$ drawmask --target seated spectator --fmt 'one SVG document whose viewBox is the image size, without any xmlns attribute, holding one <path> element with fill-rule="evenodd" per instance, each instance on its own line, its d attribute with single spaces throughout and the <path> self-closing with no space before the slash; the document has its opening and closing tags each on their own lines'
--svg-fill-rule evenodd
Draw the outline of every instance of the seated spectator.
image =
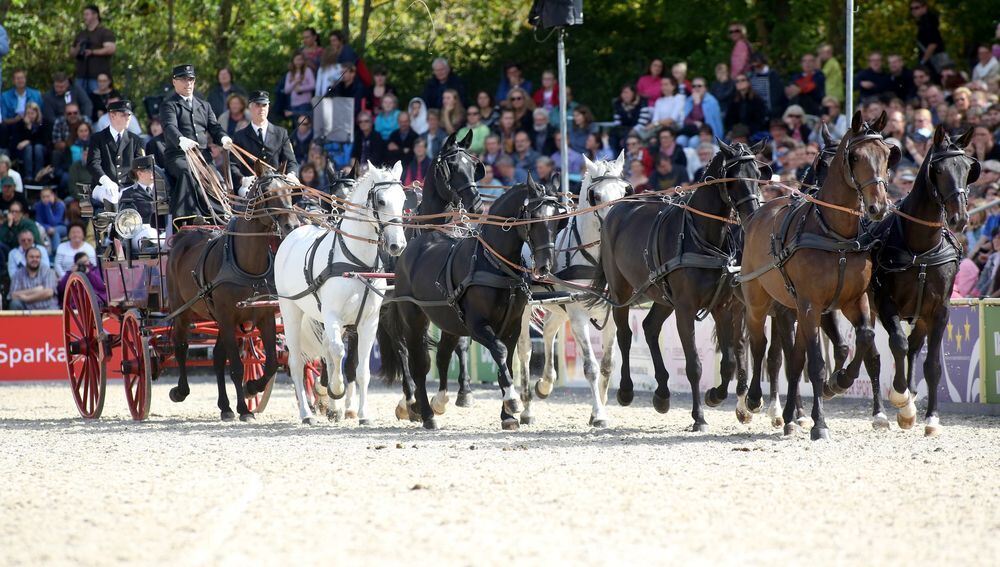
<svg viewBox="0 0 1000 567">
<path fill-rule="evenodd" d="M 402 182 L 404 186 L 410 186 L 415 182 L 424 183 L 428 175 L 432 163 L 430 158 L 427 154 L 427 145 L 425 140 L 421 138 L 414 139 L 412 147 L 412 158 L 406 166 L 403 173 Z"/>
<path fill-rule="evenodd" d="M 586 149 L 584 153 L 591 161 L 606 160 L 610 160 L 614 159 L 614 153 L 609 143 L 609 138 L 606 133 L 602 136 L 596 133 L 590 133 L 587 138 Z"/>
<path fill-rule="evenodd" d="M 466 112 L 466 126 L 459 130 L 457 139 L 463 139 L 470 130 L 473 135 L 469 151 L 477 155 L 482 154 L 484 150 L 486 138 L 491 134 L 490 128 L 481 122 L 481 112 L 477 105 L 473 105 L 468 108 Z M 548 115 L 545 111 L 541 111 L 545 116 L 545 124 L 547 127 L 548 119 Z M 540 111 L 536 108 L 536 113 Z"/>
<path fill-rule="evenodd" d="M 410 117 L 408 113 L 402 112 L 397 116 L 398 128 L 391 132 L 388 138 L 386 163 L 390 164 L 394 164 L 397 160 L 402 162 L 404 168 L 410 164 L 413 156 L 413 145 L 419 137 L 416 133 L 410 126 Z M 394 97 L 391 93 L 388 97 Z"/>
<path fill-rule="evenodd" d="M 501 79 L 496 94 L 496 100 L 506 100 L 510 91 L 515 88 L 519 88 L 527 93 L 531 93 L 533 89 L 532 83 L 523 77 L 523 71 L 520 64 L 512 62 L 504 65 L 504 75 Z"/>
<path fill-rule="evenodd" d="M 315 189 L 319 189 L 321 186 L 316 169 L 311 163 L 305 163 L 299 168 L 298 175 L 300 183 L 305 186 Z"/>
<path fill-rule="evenodd" d="M 484 193 L 496 196 L 503 192 L 504 188 L 500 186 L 498 181 L 494 177 L 494 167 L 485 167 L 483 177 L 477 183 L 481 193 Z"/>
<path fill-rule="evenodd" d="M 82 123 L 91 124 L 90 118 L 81 114 L 80 108 L 77 104 L 71 103 L 66 105 L 64 115 L 56 119 L 52 126 L 52 131 L 51 138 L 53 150 L 53 154 L 52 161 L 55 163 L 60 161 L 59 154 L 65 153 L 69 153 L 69 147 L 74 142 L 70 139 L 75 136 L 78 126 Z M 67 157 L 65 164 L 67 168 L 71 162 Z"/>
<path fill-rule="evenodd" d="M 582 173 L 584 170 L 584 165 L 583 154 L 574 150 L 571 145 L 567 153 L 568 171 L 567 177 L 571 186 L 571 191 L 576 185 L 576 191 L 579 190 L 578 186 L 582 178 Z M 557 164 L 562 164 L 562 155 L 559 149 L 549 157 Z M 561 141 L 561 133 L 557 130 L 554 134 L 555 147 L 561 148 L 560 139 Z"/>
<path fill-rule="evenodd" d="M 505 154 L 502 149 L 499 136 L 495 134 L 491 134 L 484 140 L 484 148 L 481 157 L 482 160 L 486 166 L 491 166 L 495 165 L 496 161 Z"/>
<path fill-rule="evenodd" d="M 736 77 L 733 97 L 726 112 L 724 124 L 727 131 L 731 131 L 738 124 L 744 125 L 752 133 L 765 132 L 767 111 L 765 103 L 751 86 L 749 78 L 745 74 L 741 74 Z"/>
<path fill-rule="evenodd" d="M 992 81 L 1000 80 L 1000 62 L 987 45 L 979 45 L 977 48 L 977 63 L 973 69 L 971 77 L 972 81 L 981 81 L 988 84 Z"/>
<path fill-rule="evenodd" d="M 497 161 L 494 166 L 496 181 L 500 184 L 508 187 L 517 183 L 521 183 L 525 181 L 526 177 L 518 179 L 518 171 L 516 170 L 514 161 L 509 155 L 503 155 Z M 497 196 L 503 191 L 498 191 L 491 193 L 484 192 L 485 195 L 490 195 Z M 525 174 L 522 170 L 521 175 Z"/>
<path fill-rule="evenodd" d="M 81 101 L 80 108 L 83 115 L 95 122 L 107 113 L 107 106 L 111 98 L 121 98 L 121 94 L 115 89 L 110 75 L 106 73 L 99 73 L 96 78 L 97 88 L 88 95 L 89 103 L 85 105 Z M 52 116 L 58 116 L 63 113 L 59 113 Z"/>
<path fill-rule="evenodd" d="M 80 203 L 77 199 L 66 203 L 66 214 L 68 224 L 78 224 L 85 228 L 85 234 L 84 241 L 94 247 L 96 246 L 96 240 L 93 225 L 88 218 L 83 218 Z"/>
<path fill-rule="evenodd" d="M 952 295 L 952 299 L 977 297 L 976 284 L 979 277 L 981 267 L 986 261 L 991 253 L 990 247 L 986 246 L 971 251 L 972 257 L 966 257 L 962 258 L 955 278 Z M 968 241 L 964 234 L 956 234 L 957 239 L 964 249 L 969 249 Z"/>
<path fill-rule="evenodd" d="M 785 95 L 789 103 L 801 106 L 810 115 L 820 115 L 821 102 L 825 94 L 825 78 L 822 72 L 818 68 L 815 55 L 808 53 L 801 57 L 801 71 L 792 77 L 792 82 L 785 89 Z"/>
<path fill-rule="evenodd" d="M 787 103 L 785 99 L 785 91 L 781 77 L 777 72 L 769 67 L 766 57 L 760 51 L 751 55 L 750 60 L 753 71 L 748 76 L 752 87 L 759 97 L 764 101 L 768 119 L 772 119 L 781 115 Z"/>
<path fill-rule="evenodd" d="M 735 90 L 735 80 L 730 78 L 729 69 L 727 63 L 720 63 L 715 66 L 715 79 L 709 88 L 709 93 L 716 98 L 721 110 L 723 119 L 731 101 Z"/>
<path fill-rule="evenodd" d="M 567 111 L 570 117 L 580 104 L 573 100 L 572 88 L 567 85 L 565 90 L 567 102 Z M 550 122 L 554 129 L 559 130 L 561 126 L 562 117 L 558 106 L 550 110 Z"/>
<path fill-rule="evenodd" d="M 619 148 L 623 147 L 625 139 L 632 131 L 643 132 L 652 120 L 652 110 L 644 99 L 638 95 L 634 86 L 630 84 L 626 84 L 621 87 L 619 97 L 613 101 L 613 118 L 615 125 L 612 131 L 614 136 L 613 145 Z"/>
<path fill-rule="evenodd" d="M 648 182 L 651 191 L 665 191 L 672 188 L 689 183 L 686 168 L 682 167 L 675 167 L 674 163 L 669 156 L 660 155 L 657 159 L 655 169 Z"/>
<path fill-rule="evenodd" d="M 366 97 L 367 103 L 372 111 L 376 113 L 381 112 L 382 101 L 385 96 L 391 94 L 397 97 L 396 101 L 398 106 L 399 99 L 395 88 L 388 81 L 387 70 L 381 66 L 377 66 L 373 72 L 373 81 L 371 86 L 367 90 Z"/>
<path fill-rule="evenodd" d="M 88 189 L 94 186 L 95 182 L 90 171 L 87 166 L 87 161 L 89 152 L 89 148 L 84 148 L 80 160 L 73 162 L 70 166 L 66 176 L 67 180 L 61 193 L 68 207 L 71 201 L 79 200 L 80 194 L 80 189 L 81 185 L 86 186 Z"/>
<path fill-rule="evenodd" d="M 20 205 L 20 209 L 23 213 L 28 208 L 26 199 L 23 194 L 16 191 L 16 185 L 13 178 L 7 176 L 0 179 L 0 187 L 2 187 L 2 192 L 0 192 L 0 213 L 7 215 L 10 209 L 15 203 Z"/>
<path fill-rule="evenodd" d="M 641 193 L 649 190 L 649 179 L 647 175 L 642 161 L 638 160 L 633 160 L 629 162 L 628 169 L 629 173 L 627 179 L 634 189 L 635 193 Z"/>
<path fill-rule="evenodd" d="M 323 51 L 320 61 L 320 65 L 315 74 L 315 97 L 331 96 L 334 89 L 340 80 L 343 73 L 343 65 L 338 61 L 339 53 L 326 47 Z"/>
<path fill-rule="evenodd" d="M 503 109 L 500 114 L 500 118 L 494 128 L 494 133 L 499 137 L 502 149 L 504 153 L 511 154 L 514 150 L 514 135 L 519 131 L 516 124 L 513 111 L 509 109 Z"/>
<path fill-rule="evenodd" d="M 655 102 L 652 119 L 652 127 L 659 129 L 666 128 L 679 128 L 684 118 L 685 97 L 677 92 L 677 81 L 671 76 L 665 76 L 661 81 L 661 95 Z"/>
<path fill-rule="evenodd" d="M 24 263 L 11 275 L 11 288 L 9 309 L 14 310 L 52 310 L 60 308 L 56 294 L 57 290 L 57 280 L 55 274 L 43 260 L 46 256 L 37 247 L 31 246 L 24 255 Z"/>
<path fill-rule="evenodd" d="M 848 121 L 847 116 L 841 113 L 841 105 L 835 98 L 828 96 L 823 99 L 823 108 L 820 117 L 820 121 L 827 125 L 831 136 L 837 140 L 841 139 L 846 133 L 848 125 Z M 817 143 L 822 146 L 824 141 L 822 138 L 822 128 L 817 127 L 811 133 L 808 141 Z"/>
<path fill-rule="evenodd" d="M 811 130 L 804 123 L 805 113 L 802 107 L 796 104 L 792 104 L 786 108 L 782 118 L 788 129 L 789 136 L 794 140 L 803 144 L 808 141 Z"/>
<path fill-rule="evenodd" d="M 425 102 L 429 109 L 441 109 L 444 90 L 453 89 L 459 94 L 459 101 L 465 102 L 465 84 L 452 70 L 447 60 L 439 57 L 432 62 L 432 76 L 427 80 L 421 97 Z"/>
<path fill-rule="evenodd" d="M 294 55 L 284 79 L 282 91 L 289 96 L 289 106 L 284 113 L 286 117 L 310 115 L 312 110 L 311 100 L 316 87 L 316 78 L 312 68 L 307 64 L 307 56 L 301 52 Z"/>
<path fill-rule="evenodd" d="M 547 156 L 556 151 L 554 140 L 554 130 L 549 123 L 549 114 L 545 109 L 537 108 L 532 112 L 533 120 L 532 128 L 529 132 L 531 139 L 533 148 L 540 153 Z"/>
<path fill-rule="evenodd" d="M 14 71 L 12 78 L 13 86 L 0 94 L 0 115 L 4 124 L 13 125 L 22 119 L 28 102 L 33 102 L 40 107 L 44 105 L 40 92 L 36 89 L 27 86 L 26 71 L 19 69 Z"/>
<path fill-rule="evenodd" d="M 97 264 L 96 250 L 91 244 L 85 241 L 86 231 L 84 225 L 78 222 L 73 222 L 68 225 L 67 240 L 59 244 L 56 250 L 53 268 L 60 279 L 64 274 L 72 270 L 73 266 L 77 262 L 76 257 L 78 254 L 83 253 L 89 257 L 93 265 Z"/>
<path fill-rule="evenodd" d="M 556 164 L 550 157 L 544 156 L 537 157 L 534 165 L 534 169 L 537 175 L 535 179 L 538 183 L 553 191 L 559 191 L 559 177 L 556 173 Z"/>
<path fill-rule="evenodd" d="M 385 148 L 384 142 L 379 134 L 374 130 L 372 117 L 369 112 L 363 111 L 358 116 L 351 157 L 351 167 L 357 165 L 359 172 L 364 170 L 369 162 L 375 166 L 382 166 L 384 162 Z"/>
<path fill-rule="evenodd" d="M 692 92 L 685 102 L 683 122 L 681 126 L 678 141 L 682 146 L 696 147 L 700 140 L 698 134 L 700 128 L 704 125 L 710 126 L 714 136 L 721 139 L 725 135 L 719 103 L 707 90 L 707 81 L 702 77 L 696 77 L 692 82 Z"/>
<path fill-rule="evenodd" d="M 308 116 L 302 116 L 295 121 L 296 127 L 290 137 L 296 159 L 299 163 L 303 163 L 306 159 L 311 144 L 314 136 L 311 118 Z"/>
<path fill-rule="evenodd" d="M 319 68 L 321 59 L 324 49 L 320 44 L 319 34 L 314 27 L 308 27 L 303 30 L 301 35 L 302 41 L 302 45 L 299 49 L 298 53 L 303 53 L 306 63 L 314 72 Z"/>
<path fill-rule="evenodd" d="M 580 104 L 573 112 L 573 119 L 567 130 L 568 142 L 569 147 L 575 152 L 582 155 L 586 148 L 586 139 L 592 133 L 597 132 L 597 127 L 594 123 L 594 117 L 589 107 Z"/>
<path fill-rule="evenodd" d="M 877 51 L 872 51 L 868 57 L 868 67 L 860 71 L 855 75 L 854 82 L 854 87 L 859 90 L 859 94 L 861 101 L 865 101 L 869 99 L 876 98 L 882 93 L 892 91 L 892 79 L 883 70 L 883 65 L 882 54 Z"/>
<path fill-rule="evenodd" d="M 514 161 L 518 179 L 525 178 L 526 180 L 529 175 L 536 180 L 538 179 L 538 173 L 535 169 L 535 163 L 540 155 L 532 148 L 531 139 L 528 133 L 524 131 L 520 131 L 515 135 L 514 144 L 514 151 L 511 157 Z"/>
<path fill-rule="evenodd" d="M 653 158 L 651 152 L 642 143 L 641 139 L 635 135 L 630 135 L 626 141 L 626 163 L 637 162 L 642 164 L 645 175 L 651 174 L 653 169 Z"/>
<path fill-rule="evenodd" d="M 36 223 L 41 231 L 48 235 L 52 254 L 54 254 L 56 249 L 67 233 L 67 227 L 65 223 L 65 204 L 57 198 L 53 190 L 48 187 L 41 189 L 40 199 L 35 205 L 34 210 Z"/>
<path fill-rule="evenodd" d="M 534 103 L 526 91 L 518 87 L 514 87 L 509 91 L 509 95 L 505 101 L 504 106 L 512 111 L 514 115 L 516 129 L 521 130 L 530 131 L 532 126 L 532 115 L 534 108 Z"/>
<path fill-rule="evenodd" d="M 661 82 L 663 74 L 664 66 L 662 59 L 658 58 L 654 58 L 650 63 L 647 69 L 647 73 L 639 78 L 636 84 L 636 90 L 639 96 L 647 102 L 648 106 L 653 106 L 661 95 L 662 89 Z"/>
<path fill-rule="evenodd" d="M 665 157 L 670 159 L 677 170 L 686 170 L 687 162 L 686 155 L 682 146 L 676 142 L 675 136 L 673 130 L 666 128 L 658 133 L 657 138 L 658 144 L 653 153 L 658 157 Z"/>
<path fill-rule="evenodd" d="M 247 99 L 244 95 L 235 92 L 230 94 L 226 101 L 226 106 L 227 110 L 218 116 L 218 122 L 225 132 L 230 136 L 235 135 L 236 131 L 241 130 L 249 125 L 250 121 L 250 117 L 247 111 Z"/>
<path fill-rule="evenodd" d="M 437 156 L 447 138 L 447 134 L 440 126 L 440 111 L 437 109 L 432 109 L 428 111 L 426 119 L 426 132 L 420 136 L 426 141 L 428 154 L 432 160 Z"/>
<path fill-rule="evenodd" d="M 714 156 L 717 150 L 713 144 L 706 142 L 701 142 L 697 148 L 697 154 L 701 167 L 697 170 L 693 181 L 698 182 L 703 180 L 709 163 Z"/>
<path fill-rule="evenodd" d="M 692 89 L 691 82 L 687 77 L 688 68 L 686 62 L 681 61 L 674 64 L 671 69 L 671 76 L 675 79 L 675 83 L 677 87 L 676 92 L 686 97 L 690 95 Z"/>
<path fill-rule="evenodd" d="M 442 106 L 440 110 L 440 124 L 447 134 L 451 135 L 458 131 L 465 123 L 465 109 L 459 97 L 458 92 L 452 89 L 447 89 L 442 96 Z"/>
<path fill-rule="evenodd" d="M 539 108 L 549 112 L 554 108 L 558 107 L 559 100 L 558 86 L 555 73 L 550 70 L 544 70 L 541 76 L 541 87 L 533 93 L 532 98 L 536 109 Z"/>
<path fill-rule="evenodd" d="M 332 96 L 337 97 L 346 97 L 354 99 L 355 107 L 354 111 L 356 116 L 361 112 L 366 93 L 365 86 L 357 76 L 357 71 L 354 63 L 344 63 L 340 81 L 333 89 Z"/>
<path fill-rule="evenodd" d="M 418 135 L 422 135 L 426 133 L 428 128 L 427 120 L 428 112 L 426 105 L 422 99 L 418 97 L 413 97 L 408 104 L 408 113 L 411 119 L 411 127 Z"/>
<path fill-rule="evenodd" d="M 62 298 L 64 295 L 66 284 L 70 276 L 74 272 L 79 272 L 85 274 L 99 300 L 103 303 L 107 303 L 107 291 L 101 275 L 101 271 L 91 257 L 85 252 L 79 252 L 74 255 L 72 266 L 61 275 L 56 275 L 59 279 L 57 287 L 58 298 Z"/>
<path fill-rule="evenodd" d="M 908 166 L 894 170 L 887 192 L 890 200 L 895 203 L 909 194 L 913 187 L 916 177 L 917 170 Z"/>
<path fill-rule="evenodd" d="M 906 68 L 902 56 L 895 54 L 891 54 L 888 59 L 889 65 L 889 72 L 888 77 L 892 93 L 901 100 L 906 101 L 913 99 L 916 95 L 916 91 L 913 79 L 913 72 Z"/>
<path fill-rule="evenodd" d="M 238 94 L 245 98 L 249 95 L 245 88 L 235 83 L 232 71 L 229 67 L 222 67 L 217 72 L 217 84 L 210 89 L 206 98 L 208 102 L 217 116 L 221 115 L 228 107 L 228 101 L 231 95 Z"/>
<path fill-rule="evenodd" d="M 330 160 L 329 156 L 322 146 L 315 142 L 310 145 L 307 155 L 306 163 L 310 164 L 314 169 L 316 173 L 316 184 L 314 188 L 324 191 L 329 191 L 330 180 L 334 171 L 334 167 Z"/>
<path fill-rule="evenodd" d="M 970 145 L 972 156 L 982 162 L 989 160 L 1000 160 L 1000 145 L 997 145 L 993 136 L 989 130 L 984 126 L 977 126 L 974 130 L 972 141 Z"/>
<path fill-rule="evenodd" d="M 1000 229 L 994 229 L 989 233 L 990 248 L 991 252 L 989 257 L 981 269 L 975 288 L 975 297 L 993 297 L 994 293 L 994 282 L 998 267 L 1000 267 Z M 981 239 L 980 250 L 983 246 Z"/>
<path fill-rule="evenodd" d="M 21 120 L 14 124 L 11 135 L 11 149 L 19 155 L 24 166 L 24 172 L 29 180 L 35 180 L 39 172 L 46 164 L 46 151 L 49 144 L 49 137 L 47 128 L 43 123 L 41 110 L 39 106 L 32 101 L 25 104 L 25 111 Z"/>
<path fill-rule="evenodd" d="M 21 222 L 13 225 L 5 224 L 0 227 L 0 240 L 9 245 L 9 235 L 16 235 L 16 245 L 10 247 L 7 260 L 8 275 L 12 278 L 19 268 L 25 266 L 28 249 L 36 248 L 36 243 L 41 241 L 34 237 L 38 234 L 36 224 L 22 215 Z M 43 254 L 42 263 L 45 267 L 50 267 L 49 254 Z M 12 220 L 9 214 L 8 223 Z M 14 214 L 13 208 L 10 215 Z"/>
<path fill-rule="evenodd" d="M 397 107 L 399 102 L 394 94 L 389 93 L 384 96 L 380 104 L 381 111 L 376 115 L 374 123 L 375 129 L 383 139 L 388 139 L 395 130 L 399 129 L 399 123 L 398 119 L 400 112 Z"/>
<path fill-rule="evenodd" d="M 68 76 L 62 72 L 55 72 L 53 76 L 53 86 L 43 97 L 42 111 L 44 124 L 52 125 L 58 117 L 64 114 L 66 104 L 74 103 L 79 105 L 82 111 L 89 117 L 93 112 L 93 104 L 91 99 L 83 89 L 71 83 Z"/>
</svg>

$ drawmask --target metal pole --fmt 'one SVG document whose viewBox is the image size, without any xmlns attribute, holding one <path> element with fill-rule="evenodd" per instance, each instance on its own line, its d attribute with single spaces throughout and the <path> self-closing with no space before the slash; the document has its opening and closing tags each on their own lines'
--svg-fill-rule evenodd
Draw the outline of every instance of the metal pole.
<svg viewBox="0 0 1000 567">
<path fill-rule="evenodd" d="M 558 69 L 558 79 L 561 141 L 560 148 L 560 167 L 561 173 L 560 178 L 563 203 L 569 203 L 569 183 L 568 136 L 568 122 L 571 118 L 567 116 L 566 75 L 566 63 L 564 39 L 566 31 L 561 27 L 558 31 L 557 47 Z"/>
<path fill-rule="evenodd" d="M 854 29 L 854 0 L 846 0 L 846 39 L 845 54 L 846 62 L 845 85 L 845 106 L 848 123 L 852 120 L 854 112 L 853 89 L 854 63 L 853 41 Z"/>
</svg>

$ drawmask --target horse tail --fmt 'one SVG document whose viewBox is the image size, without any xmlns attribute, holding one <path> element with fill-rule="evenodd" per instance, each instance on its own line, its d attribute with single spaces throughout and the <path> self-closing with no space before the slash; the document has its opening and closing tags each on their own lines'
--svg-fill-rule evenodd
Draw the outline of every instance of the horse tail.
<svg viewBox="0 0 1000 567">
<path fill-rule="evenodd" d="M 608 282 L 608 279 L 604 267 L 604 261 L 605 257 L 603 249 L 600 260 L 595 267 L 595 275 L 589 287 L 589 292 L 591 297 L 585 300 L 585 305 L 592 308 L 606 304 L 605 293 Z M 604 246 L 602 242 L 601 246 Z"/>
<path fill-rule="evenodd" d="M 385 383 L 392 386 L 403 374 L 405 361 L 401 355 L 401 347 L 405 347 L 405 333 L 400 332 L 404 325 L 397 306 L 391 303 L 384 303 L 380 309 L 379 322 L 376 336 L 381 358 L 381 374 Z"/>
</svg>

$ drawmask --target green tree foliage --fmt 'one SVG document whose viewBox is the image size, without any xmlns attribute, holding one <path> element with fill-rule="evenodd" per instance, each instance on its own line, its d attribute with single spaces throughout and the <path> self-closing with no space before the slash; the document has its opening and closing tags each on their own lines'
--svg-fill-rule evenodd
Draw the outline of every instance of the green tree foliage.
<svg viewBox="0 0 1000 567">
<path fill-rule="evenodd" d="M 345 29 L 342 13 L 349 11 L 352 42 L 369 64 L 384 65 L 403 97 L 419 94 L 433 58 L 444 55 L 467 81 L 471 89 L 495 90 L 504 61 L 519 61 L 536 84 L 541 70 L 556 67 L 555 34 L 531 29 L 526 22 L 531 0 L 208 0 L 118 0 L 112 4 L 99 2 L 106 25 L 118 35 L 118 50 L 115 56 L 116 85 L 137 100 L 167 82 L 172 64 L 194 62 L 202 78 L 199 87 L 206 90 L 214 79 L 214 69 L 227 62 L 236 71 L 237 81 L 249 88 L 276 88 L 306 26 L 316 27 L 324 37 L 330 29 Z M 714 64 L 728 60 L 730 45 L 724 30 L 730 21 L 746 22 L 755 48 L 766 53 L 780 70 L 795 71 L 800 55 L 824 41 L 833 41 L 843 59 L 843 1 L 834 0 L 704 0 L 685 2 L 660 0 L 585 0 L 585 25 L 568 30 L 569 80 L 577 100 L 592 106 L 599 118 L 607 118 L 620 85 L 642 74 L 650 57 L 662 57 L 668 65 L 681 59 L 689 63 L 690 75 L 714 76 Z M 44 89 L 52 72 L 74 70 L 68 52 L 73 36 L 81 26 L 82 0 L 0 0 L 0 15 L 11 39 L 11 52 L 4 62 L 8 79 L 13 68 L 27 67 L 31 84 Z M 868 49 L 902 53 L 913 63 L 915 27 L 909 17 L 907 0 L 857 1 L 856 28 L 856 63 L 862 66 Z M 953 58 L 962 63 L 977 41 L 991 40 L 996 17 L 995 0 L 939 0 L 933 4 L 942 14 L 942 27 Z"/>
</svg>

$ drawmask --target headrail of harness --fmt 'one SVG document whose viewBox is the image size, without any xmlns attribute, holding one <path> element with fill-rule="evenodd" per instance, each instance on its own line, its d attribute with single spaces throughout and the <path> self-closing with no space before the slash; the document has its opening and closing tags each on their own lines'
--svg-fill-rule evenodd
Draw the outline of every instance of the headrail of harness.
<svg viewBox="0 0 1000 567">
<path fill-rule="evenodd" d="M 567 241 L 567 248 L 561 251 L 564 255 L 564 268 L 553 274 L 560 279 L 567 280 L 577 280 L 592 279 L 596 276 L 597 260 L 587 249 L 599 245 L 600 240 L 589 243 L 584 243 L 580 234 L 577 215 L 568 220 L 569 237 Z M 586 197 L 589 207 L 595 207 L 599 205 L 595 188 L 606 182 L 622 182 L 626 184 L 626 196 L 634 194 L 633 186 L 629 181 L 617 175 L 602 175 L 592 179 Z M 592 214 L 597 218 L 599 227 L 603 228 L 603 220 L 598 210 L 594 210 Z M 586 263 L 573 265 L 572 261 L 577 255 L 581 256 Z"/>
</svg>

